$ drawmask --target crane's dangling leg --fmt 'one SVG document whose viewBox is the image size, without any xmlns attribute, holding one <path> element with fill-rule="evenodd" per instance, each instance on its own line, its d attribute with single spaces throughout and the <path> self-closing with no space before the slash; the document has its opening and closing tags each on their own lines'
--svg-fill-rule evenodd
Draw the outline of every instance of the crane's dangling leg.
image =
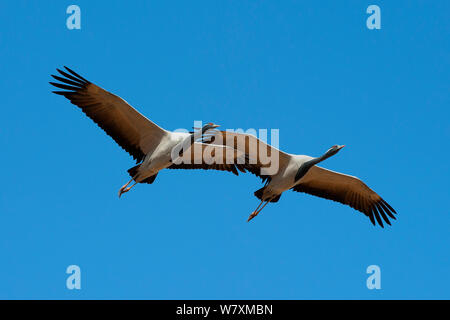
<svg viewBox="0 0 450 320">
<path fill-rule="evenodd" d="M 135 179 L 133 178 L 129 181 L 126 184 L 120 188 L 118 194 L 119 198 L 120 198 L 122 194 L 127 192 L 138 183 L 136 181 L 132 186 L 128 187 L 127 186 Z"/>
<path fill-rule="evenodd" d="M 258 214 L 256 213 L 257 211 L 263 203 L 265 201 L 261 201 L 255 210 L 250 215 L 247 221 L 248 222 L 252 219 Z"/>
<path fill-rule="evenodd" d="M 265 206 L 269 203 L 271 199 L 270 199 L 265 202 L 265 203 L 261 208 L 261 206 L 264 202 L 265 201 L 261 201 L 257 208 L 255 210 L 249 217 L 247 221 L 248 221 L 248 222 L 259 214 Z"/>
</svg>

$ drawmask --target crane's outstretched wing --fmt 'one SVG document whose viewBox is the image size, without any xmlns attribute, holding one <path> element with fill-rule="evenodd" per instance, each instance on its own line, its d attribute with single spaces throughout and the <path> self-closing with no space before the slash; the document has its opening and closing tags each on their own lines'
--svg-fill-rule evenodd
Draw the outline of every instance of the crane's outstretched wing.
<svg viewBox="0 0 450 320">
<path fill-rule="evenodd" d="M 270 182 L 270 177 L 276 173 L 276 172 L 268 168 L 278 169 L 287 165 L 290 159 L 290 155 L 274 147 L 269 145 L 251 134 L 228 131 L 217 131 L 210 139 L 210 141 L 204 141 L 207 143 L 217 145 L 223 145 L 237 150 L 247 155 L 248 159 L 245 165 L 245 169 L 259 177 L 266 183 Z M 273 163 L 277 160 L 277 164 Z M 266 168 L 267 172 L 263 172 Z"/>
<path fill-rule="evenodd" d="M 195 142 L 192 146 L 185 151 L 180 158 L 175 160 L 176 162 L 167 168 L 170 169 L 196 169 L 229 171 L 238 176 L 238 171 L 245 173 L 245 163 L 249 161 L 245 154 L 235 149 L 224 146 L 214 145 Z"/>
<path fill-rule="evenodd" d="M 101 128 L 138 162 L 142 161 L 146 154 L 154 149 L 168 132 L 161 128 L 138 112 L 125 101 L 119 97 L 90 82 L 65 66 L 67 72 L 57 69 L 62 76 L 53 75 L 51 76 L 62 83 L 50 82 L 53 86 L 68 91 L 52 91 L 55 93 L 64 96 L 77 106 Z"/>
<path fill-rule="evenodd" d="M 388 216 L 394 220 L 396 212 L 390 205 L 358 178 L 328 170 L 314 165 L 299 182 L 297 185 L 292 188 L 294 191 L 307 193 L 316 196 L 331 200 L 336 201 L 349 206 L 363 213 L 370 218 L 371 222 L 375 225 L 375 219 L 382 228 L 383 226 L 382 217 L 387 224 L 391 225 Z"/>
</svg>

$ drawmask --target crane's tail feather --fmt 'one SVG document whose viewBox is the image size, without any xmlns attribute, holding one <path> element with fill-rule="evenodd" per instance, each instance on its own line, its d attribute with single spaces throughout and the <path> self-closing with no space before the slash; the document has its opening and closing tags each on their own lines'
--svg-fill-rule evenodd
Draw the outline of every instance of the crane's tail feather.
<svg viewBox="0 0 450 320">
<path fill-rule="evenodd" d="M 254 192 L 254 194 L 258 199 L 262 200 L 262 198 L 264 191 L 265 187 L 262 188 Z"/>
<path fill-rule="evenodd" d="M 263 201 L 263 197 L 264 191 L 266 187 L 264 187 L 254 192 L 254 194 L 256 197 L 262 201 Z M 271 199 L 270 200 L 269 202 L 278 202 L 281 196 L 281 194 Z"/>
<path fill-rule="evenodd" d="M 140 183 L 143 183 L 152 184 L 155 180 L 157 176 L 157 174 L 154 174 L 154 175 L 147 178 L 141 181 Z"/>
<path fill-rule="evenodd" d="M 132 178 L 135 179 L 138 173 L 139 168 L 141 164 L 139 164 L 135 166 L 127 170 L 127 171 Z M 139 183 L 143 183 L 152 184 L 155 180 L 157 176 L 157 174 L 154 174 L 154 175 L 147 178 L 139 182 Z"/>
<path fill-rule="evenodd" d="M 139 164 L 135 166 L 127 170 L 127 171 L 132 178 L 133 178 L 137 175 L 139 167 L 140 167 L 140 164 Z"/>
</svg>

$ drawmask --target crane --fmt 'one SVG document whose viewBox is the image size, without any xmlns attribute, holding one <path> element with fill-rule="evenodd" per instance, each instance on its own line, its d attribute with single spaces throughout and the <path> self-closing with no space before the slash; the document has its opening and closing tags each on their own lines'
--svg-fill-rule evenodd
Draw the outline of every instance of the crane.
<svg viewBox="0 0 450 320">
<path fill-rule="evenodd" d="M 238 175 L 238 171 L 246 172 L 244 168 L 245 154 L 227 146 L 211 145 L 200 142 L 203 138 L 215 130 L 219 126 L 212 123 L 207 123 L 200 129 L 193 132 L 174 132 L 163 129 L 140 113 L 119 96 L 113 94 L 90 82 L 68 67 L 64 67 L 65 70 L 57 69 L 59 75 L 51 75 L 57 82 L 50 82 L 50 84 L 62 90 L 53 91 L 53 93 L 64 96 L 77 106 L 115 141 L 119 145 L 135 159 L 137 165 L 127 170 L 131 179 L 118 190 L 119 197 L 137 184 L 142 183 L 152 184 L 156 179 L 158 172 L 166 168 L 173 169 L 211 169 L 231 172 Z M 180 150 L 174 155 L 176 149 Z M 134 184 L 130 185 L 134 180 Z"/>
<path fill-rule="evenodd" d="M 248 159 L 244 166 L 246 170 L 258 176 L 263 180 L 264 186 L 253 193 L 261 201 L 256 209 L 250 214 L 248 221 L 256 217 L 267 204 L 277 202 L 280 198 L 283 192 L 290 189 L 297 192 L 305 193 L 345 204 L 363 213 L 369 218 L 374 226 L 377 222 L 383 228 L 383 221 L 391 226 L 389 218 L 395 219 L 396 211 L 382 198 L 357 177 L 335 172 L 316 165 L 321 162 L 338 153 L 345 146 L 341 145 L 334 145 L 318 158 L 313 156 L 289 154 L 267 144 L 253 135 L 229 131 L 217 131 L 203 142 L 207 143 L 232 147 L 246 154 Z M 263 159 L 267 154 L 277 161 L 277 170 L 273 172 L 265 171 L 274 163 L 267 163 L 267 159 Z"/>
</svg>

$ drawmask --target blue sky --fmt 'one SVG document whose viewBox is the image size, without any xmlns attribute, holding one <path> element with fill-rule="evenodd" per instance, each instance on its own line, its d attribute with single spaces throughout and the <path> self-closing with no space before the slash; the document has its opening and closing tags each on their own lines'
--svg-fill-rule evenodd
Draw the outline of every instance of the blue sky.
<svg viewBox="0 0 450 320">
<path fill-rule="evenodd" d="M 339 299 L 450 298 L 450 246 L 448 196 L 449 95 L 450 3 L 446 1 L 377 1 L 130 1 L 75 1 L 1 1 L 0 6 L 0 66 L 3 115 L 0 119 L 1 168 L 2 186 L 0 194 L 0 298 L 17 299 Z M 396 208 L 399 217 L 389 229 L 375 228 L 365 216 L 348 207 L 308 195 L 286 192 L 278 203 L 265 208 L 250 224 L 245 221 L 258 202 L 252 193 L 261 187 L 259 179 L 250 174 L 237 176 L 221 172 L 168 170 L 161 172 L 153 185 L 140 185 L 118 200 L 116 191 L 129 179 L 126 171 L 135 162 L 65 98 L 51 94 L 50 74 L 65 64 L 93 82 L 123 97 L 140 111 L 165 129 L 190 128 L 195 120 L 212 121 L 226 128 L 280 128 L 280 147 L 287 152 L 317 156 L 334 144 L 348 145 L 342 152 L 323 163 L 324 167 L 358 176 Z M 71 264 L 80 265 L 82 290 L 67 290 L 65 269 Z M 66 29 L 66 7 L 73 3 L 81 6 L 81 30 Z M 373 263 L 381 268 L 381 290 L 366 289 L 366 268 Z M 368 30 L 366 9 L 371 3 L 381 7 L 381 30 Z"/>
</svg>

